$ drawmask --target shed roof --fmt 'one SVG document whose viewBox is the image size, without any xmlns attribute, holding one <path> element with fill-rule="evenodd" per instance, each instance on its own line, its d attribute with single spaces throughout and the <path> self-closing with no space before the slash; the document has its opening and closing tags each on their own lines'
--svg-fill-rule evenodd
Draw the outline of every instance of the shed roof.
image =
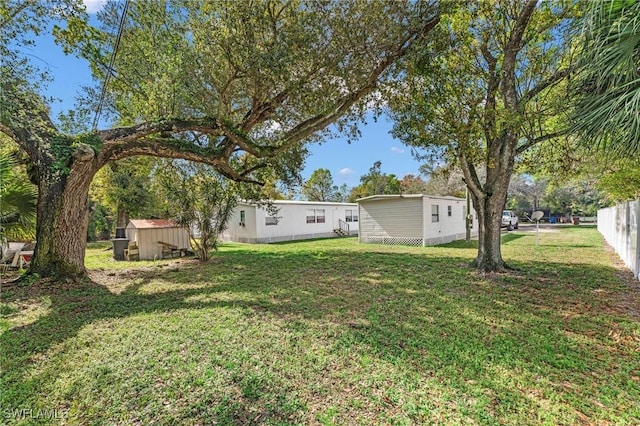
<svg viewBox="0 0 640 426">
<path fill-rule="evenodd" d="M 171 220 L 159 219 L 130 219 L 129 224 L 138 229 L 164 228 L 179 228 L 183 227 Z"/>
</svg>

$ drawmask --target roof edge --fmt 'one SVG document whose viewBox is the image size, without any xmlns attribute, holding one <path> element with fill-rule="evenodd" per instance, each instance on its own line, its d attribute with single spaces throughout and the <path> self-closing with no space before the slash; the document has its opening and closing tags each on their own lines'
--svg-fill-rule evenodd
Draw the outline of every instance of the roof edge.
<svg viewBox="0 0 640 426">
<path fill-rule="evenodd" d="M 465 201 L 465 199 L 457 197 L 449 196 L 434 195 L 424 194 L 382 194 L 378 195 L 374 195 L 362 198 L 355 200 L 359 203 L 364 201 L 383 200 L 397 199 L 408 198 L 422 198 L 439 199 L 455 201 Z"/>
</svg>

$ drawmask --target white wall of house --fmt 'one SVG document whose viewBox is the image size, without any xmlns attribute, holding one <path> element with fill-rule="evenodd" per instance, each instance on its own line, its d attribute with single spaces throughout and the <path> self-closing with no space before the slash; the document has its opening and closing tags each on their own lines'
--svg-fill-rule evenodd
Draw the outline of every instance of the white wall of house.
<svg viewBox="0 0 640 426">
<path fill-rule="evenodd" d="M 353 222 L 353 216 L 357 214 L 357 204 L 351 203 L 315 202 L 281 200 L 271 202 L 278 212 L 273 217 L 266 207 L 262 207 L 246 203 L 240 203 L 234 211 L 229 227 L 223 236 L 224 239 L 232 241 L 254 243 L 266 243 L 291 240 L 331 237 L 337 236 L 334 230 L 339 228 L 339 220 L 347 222 L 349 226 L 351 235 L 357 235 L 357 222 Z M 244 223 L 240 218 L 244 214 Z"/>
<path fill-rule="evenodd" d="M 464 239 L 466 235 L 465 214 L 466 216 L 466 200 L 454 197 L 424 196 L 423 201 L 425 215 L 424 216 L 425 241 L 424 245 L 433 245 L 442 244 L 453 241 Z M 477 235 L 477 222 L 474 215 L 474 226 L 472 229 L 472 235 Z M 437 206 L 437 218 L 435 212 L 435 206 Z"/>
<path fill-rule="evenodd" d="M 368 197 L 359 200 L 360 222 L 359 240 L 363 243 L 404 244 L 411 245 L 435 245 L 465 238 L 466 232 L 465 224 L 466 202 L 463 198 L 432 196 L 417 194 L 407 194 L 405 195 L 384 195 Z M 477 235 L 477 223 L 472 230 L 472 235 Z"/>
<path fill-rule="evenodd" d="M 234 210 L 227 229 L 223 234 L 222 239 L 229 241 L 254 243 L 257 242 L 257 207 L 254 205 L 240 203 Z"/>
</svg>

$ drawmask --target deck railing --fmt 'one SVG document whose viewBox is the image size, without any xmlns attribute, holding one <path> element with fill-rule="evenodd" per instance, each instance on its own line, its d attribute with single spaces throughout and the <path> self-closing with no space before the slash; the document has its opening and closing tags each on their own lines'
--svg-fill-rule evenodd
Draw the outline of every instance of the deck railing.
<svg viewBox="0 0 640 426">
<path fill-rule="evenodd" d="M 350 228 L 349 224 L 341 219 L 339 219 L 339 227 L 340 233 L 342 233 L 344 235 L 350 235 Z"/>
</svg>

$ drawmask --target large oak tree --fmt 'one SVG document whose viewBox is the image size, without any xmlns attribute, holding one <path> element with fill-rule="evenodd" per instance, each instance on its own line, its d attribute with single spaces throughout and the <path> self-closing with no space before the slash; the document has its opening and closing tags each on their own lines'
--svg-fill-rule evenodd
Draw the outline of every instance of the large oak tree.
<svg viewBox="0 0 640 426">
<path fill-rule="evenodd" d="M 563 94 L 570 71 L 570 41 L 567 37 L 575 6 L 573 1 L 489 0 L 459 3 L 456 11 L 443 17 L 438 40 L 444 44 L 445 54 L 434 57 L 433 45 L 427 45 L 415 59 L 409 73 L 409 80 L 401 89 L 410 91 L 409 102 L 404 94 L 392 104 L 397 124 L 393 132 L 408 144 L 451 163 L 456 162 L 461 169 L 478 217 L 479 233 L 478 252 L 475 264 L 480 271 L 502 271 L 506 266 L 501 254 L 501 212 L 505 204 L 510 179 L 519 156 L 537 144 L 559 137 L 564 113 L 567 109 Z"/>
<path fill-rule="evenodd" d="M 116 117 L 119 126 L 79 135 L 64 135 L 49 117 L 49 109 L 33 84 L 35 75 L 21 51 L 21 38 L 2 42 L 3 53 L 8 53 L 2 66 L 0 131 L 18 143 L 30 161 L 32 177 L 39 190 L 36 251 L 30 269 L 42 276 L 75 276 L 84 274 L 85 239 L 88 221 L 87 194 L 94 174 L 109 162 L 140 155 L 185 159 L 208 164 L 232 180 L 260 183 L 260 171 L 268 169 L 284 179 L 296 173 L 305 157 L 305 144 L 335 122 L 341 130 L 365 111 L 381 81 L 390 75 L 395 63 L 436 26 L 439 16 L 434 4 L 427 2 L 303 1 L 176 1 L 131 1 L 120 34 L 120 42 L 112 71 L 106 71 L 117 37 L 123 2 L 111 2 L 100 16 L 103 26 L 100 30 L 89 27 L 81 13 L 60 1 L 61 8 L 32 10 L 38 2 L 3 2 L 2 27 L 25 35 L 25 15 L 34 14 L 42 21 L 36 29 L 45 27 L 47 13 L 62 13 L 68 26 L 55 32 L 69 52 L 89 59 L 98 82 L 111 73 L 111 82 L 106 91 L 104 107 Z"/>
</svg>

